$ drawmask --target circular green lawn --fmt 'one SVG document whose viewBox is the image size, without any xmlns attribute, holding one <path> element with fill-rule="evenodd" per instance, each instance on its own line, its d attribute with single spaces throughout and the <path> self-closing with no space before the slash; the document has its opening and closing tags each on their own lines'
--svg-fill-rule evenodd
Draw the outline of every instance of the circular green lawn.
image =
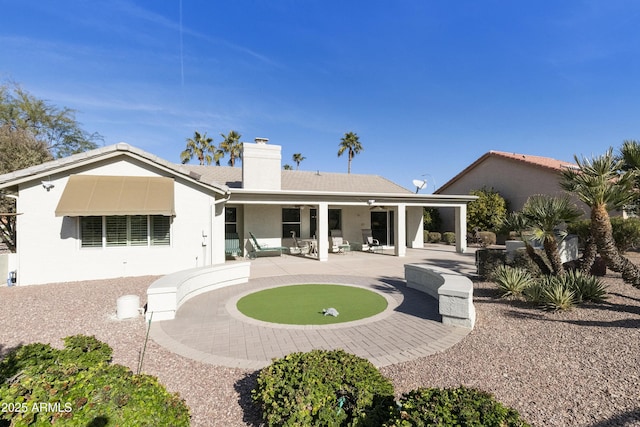
<svg viewBox="0 0 640 427">
<path fill-rule="evenodd" d="M 267 322 L 283 324 L 308 325 L 321 325 L 348 322 L 365 318 L 375 315 L 385 310 L 388 304 L 386 299 L 378 293 L 358 287 L 329 284 L 306 284 L 302 285 L 294 285 L 272 288 L 252 293 L 241 298 L 237 303 L 237 308 L 242 314 L 255 319 Z M 322 309 L 335 308 L 340 314 L 336 317 L 323 315 Z"/>
</svg>

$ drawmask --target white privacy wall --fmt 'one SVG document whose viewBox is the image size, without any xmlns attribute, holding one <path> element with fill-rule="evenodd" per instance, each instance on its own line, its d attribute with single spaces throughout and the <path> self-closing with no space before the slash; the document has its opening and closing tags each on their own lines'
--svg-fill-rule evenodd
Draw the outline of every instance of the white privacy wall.
<svg viewBox="0 0 640 427">
<path fill-rule="evenodd" d="M 182 179 L 176 179 L 174 189 L 176 214 L 172 222 L 171 235 L 172 241 L 170 246 L 92 248 L 81 248 L 79 237 L 79 219 L 74 217 L 55 217 L 55 210 L 68 178 L 68 173 L 49 176 L 54 186 L 50 191 L 45 190 L 39 181 L 23 184 L 19 187 L 18 212 L 22 212 L 17 221 L 18 233 L 18 285 L 27 285 L 66 281 L 98 279 L 145 275 L 161 275 L 188 268 L 208 265 L 224 256 L 211 251 L 220 251 L 220 245 L 211 245 L 214 232 L 219 233 L 220 226 L 212 227 L 212 223 L 221 224 L 220 220 L 214 221 L 214 194 L 208 190 Z M 146 176 L 172 176 L 146 164 L 129 158 L 107 160 L 82 169 L 72 170 L 72 174 Z"/>
</svg>

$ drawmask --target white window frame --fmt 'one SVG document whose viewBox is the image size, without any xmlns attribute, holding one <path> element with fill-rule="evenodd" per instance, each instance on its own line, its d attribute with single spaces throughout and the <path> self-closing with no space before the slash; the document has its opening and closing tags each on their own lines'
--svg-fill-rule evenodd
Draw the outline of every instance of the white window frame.
<svg viewBox="0 0 640 427">
<path fill-rule="evenodd" d="M 92 216 L 91 218 L 99 217 L 101 220 L 101 245 L 95 245 L 85 246 L 83 238 L 83 222 L 87 217 L 80 217 L 78 223 L 79 248 L 84 249 L 107 248 L 142 247 L 168 247 L 172 246 L 172 221 L 170 217 L 159 215 L 128 215 L 124 216 Z M 114 241 L 108 241 L 108 223 L 113 221 L 122 223 L 124 219 L 124 238 L 120 237 Z M 160 227 L 164 226 L 164 218 L 168 220 L 168 235 L 166 239 L 164 238 L 157 239 L 154 233 L 154 227 L 158 218 L 163 218 L 163 223 Z M 142 241 L 140 233 L 138 233 L 138 239 L 134 239 L 135 235 L 135 218 L 145 217 L 146 226 L 146 242 Z"/>
</svg>

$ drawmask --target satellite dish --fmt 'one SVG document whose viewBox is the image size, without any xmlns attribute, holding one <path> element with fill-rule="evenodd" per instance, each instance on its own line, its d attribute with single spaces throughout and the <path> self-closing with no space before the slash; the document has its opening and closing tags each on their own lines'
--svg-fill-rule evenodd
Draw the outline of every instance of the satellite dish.
<svg viewBox="0 0 640 427">
<path fill-rule="evenodd" d="M 428 181 L 424 180 L 415 179 L 412 181 L 414 186 L 416 186 L 416 193 L 418 193 L 418 191 L 422 189 L 426 186 L 427 182 Z"/>
</svg>

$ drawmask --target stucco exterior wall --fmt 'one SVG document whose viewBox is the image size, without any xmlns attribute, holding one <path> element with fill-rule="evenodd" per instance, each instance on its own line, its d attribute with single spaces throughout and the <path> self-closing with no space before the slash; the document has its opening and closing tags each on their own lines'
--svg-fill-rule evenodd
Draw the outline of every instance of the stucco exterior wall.
<svg viewBox="0 0 640 427">
<path fill-rule="evenodd" d="M 560 176 L 557 171 L 527 164 L 527 163 L 496 157 L 489 157 L 450 185 L 440 193 L 449 195 L 460 194 L 468 194 L 473 190 L 480 189 L 484 186 L 496 190 L 507 200 L 509 211 L 519 211 L 530 196 L 536 194 L 563 195 L 567 193 L 559 186 Z M 442 231 L 454 231 L 454 208 L 441 208 L 440 212 L 442 220 Z M 574 203 L 588 215 L 585 205 L 574 198 Z"/>
<path fill-rule="evenodd" d="M 127 276 L 152 275 L 170 273 L 178 270 L 212 264 L 213 259 L 220 258 L 219 253 L 215 258 L 211 246 L 214 193 L 207 194 L 203 188 L 196 189 L 195 185 L 185 180 L 175 179 L 174 190 L 176 215 L 171 222 L 171 246 L 82 248 L 79 238 L 79 217 L 56 217 L 54 212 L 70 174 L 149 176 L 172 176 L 141 162 L 126 157 L 98 162 L 90 167 L 53 175 L 49 179 L 55 186 L 49 191 L 45 190 L 39 181 L 22 184 L 19 188 L 18 211 L 24 213 L 17 218 L 18 236 L 18 285 L 29 285 L 65 281 L 113 278 Z"/>
</svg>

